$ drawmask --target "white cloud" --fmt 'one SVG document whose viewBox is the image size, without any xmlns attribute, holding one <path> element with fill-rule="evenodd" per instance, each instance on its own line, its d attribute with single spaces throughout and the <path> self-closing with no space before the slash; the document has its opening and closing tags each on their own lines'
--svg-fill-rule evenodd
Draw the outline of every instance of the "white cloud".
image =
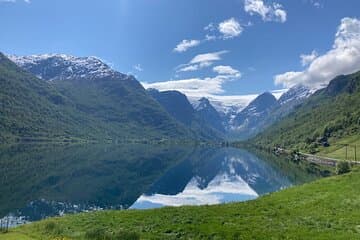
<svg viewBox="0 0 360 240">
<path fill-rule="evenodd" d="M 212 35 L 206 34 L 205 39 L 205 41 L 212 41 L 217 39 L 218 38 L 214 35 Z"/>
<path fill-rule="evenodd" d="M 139 72 L 142 72 L 143 71 L 143 67 L 142 69 L 141 64 L 137 64 L 133 66 L 133 69 Z"/>
<path fill-rule="evenodd" d="M 198 63 L 207 62 L 211 62 L 221 60 L 221 55 L 222 55 L 228 52 L 226 51 L 218 51 L 220 52 L 216 52 L 210 53 L 200 54 L 194 57 L 190 62 L 191 64 Z"/>
<path fill-rule="evenodd" d="M 300 56 L 301 60 L 301 64 L 304 66 L 307 66 L 308 65 L 314 61 L 318 55 L 318 53 L 314 50 L 310 53 L 312 54 L 301 54 Z"/>
<path fill-rule="evenodd" d="M 349 74 L 360 70 L 360 20 L 356 18 L 343 18 L 335 36 L 334 43 L 331 49 L 323 55 L 319 56 L 311 62 L 307 69 L 298 72 L 292 71 L 281 74 L 274 77 L 275 83 L 288 87 L 298 84 L 303 84 L 315 88 L 325 87 L 332 79 L 341 74 Z"/>
<path fill-rule="evenodd" d="M 323 5 L 320 0 L 308 0 L 308 2 L 312 5 L 317 8 L 323 8 Z"/>
<path fill-rule="evenodd" d="M 176 69 L 177 72 L 181 72 L 194 71 L 208 67 L 212 65 L 213 65 L 214 62 L 217 61 L 221 60 L 221 55 L 222 55 L 228 52 L 229 51 L 220 51 L 218 52 L 208 53 L 196 55 L 189 63 L 180 65 Z"/>
<path fill-rule="evenodd" d="M 224 21 L 220 23 L 219 22 L 218 29 L 221 34 L 223 39 L 228 39 L 233 38 L 238 36 L 242 33 L 243 29 L 243 28 L 238 21 L 237 22 L 234 18 L 230 18 L 230 19 Z"/>
<path fill-rule="evenodd" d="M 202 42 L 199 40 L 188 40 L 184 39 L 186 40 L 182 40 L 174 49 L 175 52 L 179 52 L 179 53 L 187 51 L 188 49 L 199 45 Z"/>
<path fill-rule="evenodd" d="M 278 99 L 286 92 L 290 89 L 286 88 L 284 89 L 279 89 L 271 91 L 271 94 L 274 95 L 275 98 Z"/>
<path fill-rule="evenodd" d="M 271 4 L 265 4 L 263 0 L 245 0 L 244 9 L 247 12 L 251 15 L 257 14 L 261 16 L 264 22 L 265 21 L 272 21 L 285 22 L 287 18 L 287 14 L 285 10 L 283 8 L 281 4 L 275 2 Z"/>
<path fill-rule="evenodd" d="M 213 96 L 211 95 L 221 94 L 225 92 L 223 86 L 226 82 L 241 78 L 241 74 L 239 71 L 232 68 L 228 66 L 218 66 L 213 69 L 218 75 L 214 77 L 198 78 L 194 78 L 177 80 L 166 81 L 162 82 L 148 83 L 143 82 L 142 85 L 146 88 L 154 88 L 160 91 L 175 90 L 180 91 L 188 96 L 195 97 Z"/>
<path fill-rule="evenodd" d="M 177 80 L 161 82 L 149 83 L 141 83 L 146 88 L 154 88 L 160 91 L 175 90 L 179 91 L 189 96 L 195 96 L 200 97 L 207 96 L 215 94 L 220 94 L 224 93 L 222 86 L 226 80 L 221 77 L 215 77 L 213 78 L 196 78 Z"/>
<path fill-rule="evenodd" d="M 216 27 L 214 23 L 210 23 L 205 27 L 204 28 L 205 31 L 210 31 L 211 32 L 216 30 Z"/>
<path fill-rule="evenodd" d="M 224 75 L 231 76 L 238 78 L 242 76 L 241 75 L 240 71 L 239 71 L 235 69 L 230 66 L 226 66 L 220 65 L 219 66 L 215 66 L 213 69 L 213 71 L 220 75 Z"/>
</svg>

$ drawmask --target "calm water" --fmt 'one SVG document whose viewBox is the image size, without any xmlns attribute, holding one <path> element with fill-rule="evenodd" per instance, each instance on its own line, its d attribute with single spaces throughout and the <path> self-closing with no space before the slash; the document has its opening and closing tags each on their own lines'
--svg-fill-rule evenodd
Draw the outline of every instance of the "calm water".
<svg viewBox="0 0 360 240">
<path fill-rule="evenodd" d="M 246 201 L 267 193 L 277 191 L 295 184 L 300 184 L 320 177 L 320 170 L 315 166 L 294 163 L 290 161 L 261 153 L 252 153 L 243 149 L 204 147 L 137 145 L 101 145 L 77 146 L 20 145 L 0 148 L 0 219 L 5 216 L 12 221 L 12 226 L 27 221 L 35 221 L 46 217 L 70 213 L 103 209 L 119 209 L 128 208 L 141 209 L 168 206 L 216 204 L 237 201 Z"/>
</svg>

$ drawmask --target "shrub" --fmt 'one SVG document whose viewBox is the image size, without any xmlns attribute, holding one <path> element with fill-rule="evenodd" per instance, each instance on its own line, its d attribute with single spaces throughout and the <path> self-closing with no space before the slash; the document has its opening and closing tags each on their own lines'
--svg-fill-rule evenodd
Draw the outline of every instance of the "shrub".
<svg viewBox="0 0 360 240">
<path fill-rule="evenodd" d="M 337 174 L 339 174 L 339 175 L 347 173 L 351 171 L 351 167 L 349 163 L 350 162 L 342 161 L 338 163 L 337 164 Z"/>
<path fill-rule="evenodd" d="M 134 232 L 131 232 L 122 230 L 120 231 L 116 233 L 115 232 L 114 240 L 138 240 L 140 239 L 140 235 L 138 233 Z"/>
<path fill-rule="evenodd" d="M 106 229 L 102 228 L 92 228 L 94 229 L 89 229 L 85 234 L 85 239 L 92 240 L 111 240 L 111 234 L 106 231 Z"/>
<path fill-rule="evenodd" d="M 53 235 L 62 235 L 63 231 L 62 227 L 59 225 L 54 221 L 48 221 L 45 225 L 45 232 L 46 232 Z"/>
</svg>

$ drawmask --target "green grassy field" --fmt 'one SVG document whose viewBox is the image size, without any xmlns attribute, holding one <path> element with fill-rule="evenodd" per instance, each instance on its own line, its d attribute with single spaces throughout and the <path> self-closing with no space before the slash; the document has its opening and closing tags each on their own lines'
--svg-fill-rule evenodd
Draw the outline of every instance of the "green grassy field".
<svg viewBox="0 0 360 240">
<path fill-rule="evenodd" d="M 356 160 L 360 162 L 360 135 L 353 135 L 355 136 L 346 137 L 339 140 L 338 141 L 330 139 L 330 147 L 322 147 L 318 150 L 321 151 L 316 155 L 345 160 L 350 160 L 354 161 L 355 159 L 355 147 L 353 146 L 356 146 L 356 154 L 357 152 Z M 347 154 L 346 151 L 346 146 L 344 145 L 348 145 L 347 150 Z"/>
<path fill-rule="evenodd" d="M 347 239 L 360 239 L 360 180 L 360 172 L 357 168 L 350 174 L 332 177 L 264 196 L 256 200 L 247 202 L 212 206 L 190 207 L 166 208 L 140 211 L 136 210 L 116 211 L 106 211 L 87 213 L 54 218 L 13 229 L 7 234 L 0 235 L 0 240 L 17 239 L 24 240 L 45 239 Z"/>
</svg>

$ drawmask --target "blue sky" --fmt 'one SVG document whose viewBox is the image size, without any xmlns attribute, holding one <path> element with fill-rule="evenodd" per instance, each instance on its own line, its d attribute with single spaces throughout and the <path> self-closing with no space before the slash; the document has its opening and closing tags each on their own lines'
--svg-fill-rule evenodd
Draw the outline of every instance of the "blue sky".
<svg viewBox="0 0 360 240">
<path fill-rule="evenodd" d="M 244 95 L 285 88 L 301 83 L 314 87 L 322 86 L 335 75 L 350 72 L 360 68 L 359 52 L 360 0 L 221 0 L 109 0 L 105 1 L 71 0 L 0 0 L 0 51 L 10 54 L 24 55 L 48 53 L 62 53 L 80 56 L 96 56 L 104 60 L 121 72 L 134 74 L 147 87 L 155 87 L 162 90 L 171 89 L 181 90 L 189 95 Z M 336 61 L 347 62 L 345 67 Z M 321 76 L 315 72 L 321 72 Z M 331 68 L 335 64 L 335 69 Z"/>
</svg>

